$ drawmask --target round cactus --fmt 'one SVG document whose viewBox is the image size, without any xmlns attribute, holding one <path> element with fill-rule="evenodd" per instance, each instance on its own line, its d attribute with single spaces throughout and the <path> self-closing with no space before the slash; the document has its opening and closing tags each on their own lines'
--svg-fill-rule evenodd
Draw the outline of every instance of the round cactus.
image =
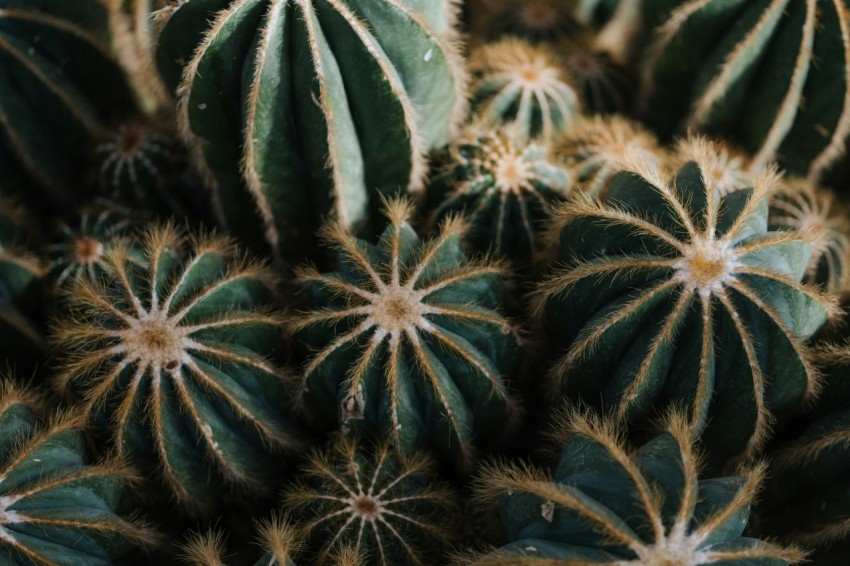
<svg viewBox="0 0 850 566">
<path fill-rule="evenodd" d="M 104 254 L 105 276 L 95 281 L 81 279 L 68 293 L 68 312 L 55 328 L 57 359 L 61 360 L 56 385 L 76 397 L 92 428 L 110 440 L 116 451 L 147 471 L 156 465 L 165 484 L 185 507 L 203 511 L 222 483 L 265 492 L 273 488 L 274 460 L 269 451 L 293 446 L 293 435 L 281 412 L 286 394 L 284 377 L 271 361 L 280 341 L 280 315 L 275 312 L 271 296 L 274 279 L 264 265 L 241 257 L 229 242 L 217 237 L 197 237 L 188 244 L 181 233 L 169 225 L 151 228 L 144 236 L 142 262 L 138 261 L 139 251 L 128 242 L 117 242 Z"/>
<path fill-rule="evenodd" d="M 563 392 L 611 410 L 624 419 L 640 419 L 676 404 L 687 408 L 695 432 L 708 425 L 703 438 L 713 459 L 754 454 L 767 438 L 775 415 L 786 416 L 817 391 L 818 379 L 804 341 L 813 335 L 838 308 L 821 290 L 801 283 L 813 248 L 805 234 L 768 230 L 768 196 L 778 180 L 771 172 L 756 181 L 755 188 L 720 197 L 714 172 L 699 158 L 685 165 L 669 183 L 649 169 L 620 174 L 613 182 L 605 205 L 582 199 L 562 208 L 559 259 L 563 265 L 538 290 L 537 309 L 563 354 L 551 373 Z"/>
<path fill-rule="evenodd" d="M 714 179 L 714 185 L 722 198 L 736 191 L 752 187 L 759 174 L 753 172 L 749 165 L 749 159 L 739 150 L 717 140 L 710 140 L 702 136 L 693 135 L 682 139 L 678 140 L 667 161 L 667 165 L 674 170 L 678 170 L 686 164 L 695 160 L 699 160 L 703 169 L 707 171 L 707 175 Z"/>
<path fill-rule="evenodd" d="M 574 14 L 576 0 L 501 0 L 493 1 L 486 5 L 470 7 L 470 26 L 474 38 L 497 39 L 505 35 L 523 38 L 533 41 L 547 41 L 575 32 L 579 27 Z"/>
<path fill-rule="evenodd" d="M 326 229 L 327 239 L 339 254 L 340 272 L 323 274 L 311 268 L 300 269 L 300 282 L 309 286 L 315 307 L 294 317 L 289 324 L 303 344 L 315 351 L 304 369 L 303 398 L 318 422 L 337 423 L 348 433 L 364 428 L 380 431 L 401 453 L 409 455 L 428 445 L 454 453 L 462 464 L 469 463 L 474 435 L 501 433 L 516 409 L 509 395 L 506 379 L 519 358 L 517 336 L 509 321 L 497 312 L 503 301 L 502 265 L 487 261 L 469 262 L 462 251 L 463 223 L 455 218 L 447 222 L 436 239 L 423 243 L 409 225 L 410 205 L 398 199 L 386 207 L 390 224 L 376 246 L 352 237 L 337 223 Z"/>
<path fill-rule="evenodd" d="M 734 477 L 700 479 L 699 455 L 695 454 L 686 417 L 667 417 L 667 430 L 634 451 L 623 442 L 623 434 L 610 423 L 574 414 L 565 422 L 563 451 L 554 475 L 519 464 L 485 467 L 480 474 L 478 497 L 486 501 L 497 499 L 510 543 L 492 553 L 463 560 L 465 564 L 485 566 L 564 564 L 609 564 L 643 566 L 707 566 L 714 563 L 729 566 L 778 566 L 800 562 L 806 554 L 795 547 L 784 548 L 765 541 L 743 536 L 753 500 L 767 468 L 760 464 Z"/>
<path fill-rule="evenodd" d="M 588 112 L 604 113 L 617 111 L 621 112 L 630 107 L 632 86 L 630 78 L 624 66 L 616 62 L 610 54 L 594 47 L 592 39 L 586 35 L 567 36 L 558 41 L 554 48 L 568 76 L 572 79 L 581 100 L 585 102 Z"/>
<path fill-rule="evenodd" d="M 205 0 L 177 3 L 165 9 L 158 58 L 165 81 L 178 93 L 178 121 L 198 167 L 206 174 L 218 216 L 234 232 L 254 243 L 264 239 L 281 255 L 302 257 L 314 243 L 313 234 L 322 217 L 331 213 L 348 228 L 366 231 L 378 210 L 379 196 L 420 189 L 426 172 L 425 151 L 444 146 L 465 114 L 465 82 L 453 32 L 444 20 L 454 11 L 447 1 L 382 0 L 355 3 L 338 0 Z"/>
<path fill-rule="evenodd" d="M 86 440 L 75 417 L 59 416 L 46 425 L 39 422 L 43 402 L 33 392 L 12 387 L 6 376 L 0 391 L 0 473 L 3 479 L 0 489 L 0 549 L 7 563 L 23 566 L 76 566 L 80 564 L 109 566 L 114 559 L 138 546 L 147 546 L 154 541 L 153 533 L 137 519 L 120 516 L 117 511 L 125 488 L 136 480 L 128 467 L 116 462 L 91 463 L 87 453 Z"/>
<path fill-rule="evenodd" d="M 515 123 L 518 135 L 525 139 L 541 135 L 544 140 L 551 140 L 557 133 L 566 129 L 575 121 L 580 112 L 581 101 L 572 82 L 554 52 L 548 47 L 534 45 L 515 38 L 509 38 L 477 48 L 470 57 L 469 66 L 472 77 L 473 106 L 484 124 L 491 127 L 501 122 Z"/>
<path fill-rule="evenodd" d="M 466 240 L 473 250 L 480 252 L 494 251 L 502 254 L 520 266 L 529 266 L 541 250 L 540 233 L 546 220 L 550 217 L 551 205 L 566 200 L 572 187 L 571 177 L 565 168 L 555 160 L 548 145 L 542 141 L 521 141 L 510 129 L 500 128 L 493 130 L 472 127 L 447 151 L 439 173 L 435 176 L 428 193 L 439 201 L 433 220 L 442 221 L 454 214 L 465 213 L 471 228 Z"/>
<path fill-rule="evenodd" d="M 850 131 L 850 12 L 842 0 L 777 0 L 750 2 L 743 0 L 663 0 L 646 3 L 648 23 L 655 26 L 654 39 L 649 47 L 643 71 L 643 114 L 665 137 L 681 126 L 737 139 L 752 157 L 756 169 L 778 158 L 786 169 L 814 180 L 845 151 L 845 139 Z"/>
<path fill-rule="evenodd" d="M 436 480 L 430 472 L 431 461 L 421 454 L 402 460 L 387 446 L 376 447 L 374 453 L 352 442 L 342 440 L 326 451 L 314 451 L 309 458 L 300 481 L 290 488 L 285 495 L 286 504 L 296 509 L 306 522 L 304 529 L 310 538 L 311 547 L 319 564 L 333 563 L 329 558 L 346 548 L 352 549 L 356 555 L 369 555 L 371 564 L 386 566 L 397 564 L 423 565 L 433 564 L 450 536 L 448 529 L 454 505 L 452 492 Z"/>
<path fill-rule="evenodd" d="M 818 188 L 800 179 L 786 182 L 771 201 L 770 224 L 773 229 L 795 230 L 808 236 L 812 244 L 813 249 L 804 280 L 821 285 L 829 292 L 838 293 L 846 289 L 850 275 L 850 224 L 847 219 L 846 211 L 836 203 L 833 194 L 827 190 Z"/>
<path fill-rule="evenodd" d="M 652 167 L 661 170 L 664 162 L 664 153 L 654 136 L 639 125 L 618 116 L 603 117 L 596 116 L 583 119 L 557 140 L 555 153 L 562 158 L 575 178 L 576 189 L 588 197 L 604 198 L 615 175 L 633 163 L 641 163 L 645 167 Z"/>
</svg>

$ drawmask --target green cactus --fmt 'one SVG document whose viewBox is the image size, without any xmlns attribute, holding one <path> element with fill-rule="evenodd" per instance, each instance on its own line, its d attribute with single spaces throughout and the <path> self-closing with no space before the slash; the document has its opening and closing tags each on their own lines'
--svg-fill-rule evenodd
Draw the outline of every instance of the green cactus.
<svg viewBox="0 0 850 566">
<path fill-rule="evenodd" d="M 554 475 L 522 464 L 489 466 L 480 471 L 478 497 L 485 501 L 497 500 L 510 543 L 494 552 L 461 560 L 463 564 L 485 566 L 580 565 L 605 564 L 644 566 L 706 566 L 713 563 L 728 566 L 779 566 L 802 561 L 806 554 L 795 547 L 783 547 L 743 535 L 754 498 L 767 468 L 762 463 L 734 477 L 700 479 L 700 457 L 695 452 L 686 417 L 667 417 L 666 431 L 635 450 L 623 443 L 623 432 L 608 422 L 572 414 L 562 428 L 563 450 Z"/>
<path fill-rule="evenodd" d="M 760 175 L 764 173 L 765 169 L 755 170 L 750 166 L 750 158 L 738 149 L 718 140 L 711 140 L 701 135 L 691 135 L 677 141 L 672 149 L 666 162 L 667 167 L 674 170 L 678 170 L 688 163 L 697 159 L 701 160 L 701 167 L 708 170 L 721 197 L 727 196 L 734 192 L 752 187 Z"/>
<path fill-rule="evenodd" d="M 201 236 L 189 241 L 171 225 L 149 228 L 141 245 L 144 262 L 138 262 L 138 250 L 129 242 L 115 242 L 104 255 L 105 276 L 95 281 L 81 279 L 67 294 L 68 312 L 56 325 L 54 336 L 59 365 L 56 386 L 71 394 L 95 431 L 108 439 L 116 452 L 146 471 L 156 467 L 164 484 L 186 509 L 204 512 L 219 491 L 221 483 L 259 492 L 272 490 L 275 459 L 270 452 L 294 446 L 293 433 L 282 412 L 286 395 L 284 378 L 272 360 L 279 346 L 281 322 L 271 297 L 274 279 L 265 265 L 240 256 L 231 243 L 219 237 Z"/>
<path fill-rule="evenodd" d="M 464 212 L 470 225 L 466 243 L 476 252 L 498 252 L 519 266 L 530 267 L 542 250 L 540 233 L 551 212 L 552 205 L 566 200 L 572 187 L 571 175 L 553 156 L 548 144 L 542 141 L 522 142 L 510 128 L 498 127 L 494 130 L 472 126 L 445 152 L 439 170 L 429 186 L 428 197 L 438 201 L 432 223 L 442 222 L 449 216 Z"/>
<path fill-rule="evenodd" d="M 0 178 L 4 187 L 24 187 L 33 181 L 49 196 L 51 204 L 66 205 L 78 198 L 84 170 L 79 165 L 87 160 L 90 147 L 114 119 L 134 112 L 133 96 L 126 84 L 121 69 L 112 59 L 106 7 L 98 0 L 4 0 L 0 14 L 0 66 L 4 70 L 0 78 Z"/>
<path fill-rule="evenodd" d="M 809 235 L 813 249 L 806 272 L 805 281 L 823 286 L 830 293 L 839 293 L 847 289 L 850 276 L 850 222 L 848 222 L 846 209 L 837 202 L 832 192 L 812 185 L 801 179 L 789 179 L 780 189 L 771 201 L 770 222 L 772 230 L 795 230 Z"/>
<path fill-rule="evenodd" d="M 715 464 L 729 457 L 755 454 L 767 438 L 774 418 L 788 415 L 817 392 L 818 378 L 804 341 L 813 335 L 837 310 L 833 299 L 814 287 L 801 283 L 811 255 L 811 244 L 806 233 L 768 230 L 768 196 L 778 182 L 775 174 L 769 172 L 756 181 L 755 188 L 720 197 L 712 154 L 688 162 L 669 183 L 650 168 L 619 174 L 610 187 L 606 204 L 580 199 L 562 208 L 559 235 L 561 266 L 538 289 L 536 308 L 563 355 L 551 370 L 555 387 L 635 422 L 675 404 L 686 408 L 695 432 L 706 428 L 703 439 Z"/>
<path fill-rule="evenodd" d="M 523 38 L 534 42 L 549 41 L 561 36 L 573 34 L 579 27 L 574 14 L 576 0 L 501 0 L 488 3 L 481 2 L 482 6 L 474 6 L 470 8 L 471 29 L 474 41 L 479 38 L 490 40 L 498 39 L 505 35 Z"/>
<path fill-rule="evenodd" d="M 642 114 L 665 137 L 681 127 L 734 138 L 752 157 L 756 169 L 778 158 L 786 169 L 814 181 L 845 151 L 845 139 L 850 132 L 850 14 L 844 0 L 652 0 L 646 2 L 646 19 L 654 28 L 654 38 L 647 50 L 642 73 Z"/>
<path fill-rule="evenodd" d="M 39 422 L 43 401 L 31 391 L 14 388 L 6 375 L 0 391 L 0 475 L 3 479 L 0 489 L 0 549 L 5 563 L 21 566 L 46 566 L 111 565 L 114 559 L 138 546 L 148 546 L 156 539 L 149 528 L 136 518 L 121 516 L 118 511 L 125 488 L 136 481 L 134 475 L 126 466 L 114 461 L 92 463 L 87 454 L 86 440 L 80 429 L 78 419 L 70 415 L 60 415 L 46 425 Z"/>
<path fill-rule="evenodd" d="M 633 87 L 630 75 L 625 66 L 615 61 L 609 53 L 593 47 L 593 37 L 586 34 L 575 35 L 565 36 L 555 43 L 553 48 L 557 54 L 567 74 L 572 80 L 581 99 L 585 102 L 587 113 L 599 113 L 622 112 L 628 109 L 631 105 Z"/>
<path fill-rule="evenodd" d="M 304 532 L 309 536 L 311 549 L 315 554 L 315 564 L 334 564 L 333 555 L 347 548 L 357 555 L 368 555 L 370 564 L 385 566 L 399 564 L 419 565 L 433 564 L 451 535 L 448 529 L 454 510 L 454 494 L 431 474 L 431 461 L 422 454 L 405 459 L 400 458 L 386 445 L 371 450 L 352 441 L 341 440 L 326 450 L 315 451 L 309 456 L 301 477 L 285 494 L 285 504 L 295 510 L 305 520 Z"/>
<path fill-rule="evenodd" d="M 485 126 L 491 127 L 503 122 L 516 124 L 517 132 L 523 139 L 540 136 L 547 141 L 551 141 L 557 133 L 568 129 L 576 120 L 580 112 L 582 103 L 574 85 L 553 51 L 548 47 L 536 45 L 514 38 L 509 38 L 477 48 L 471 55 L 468 64 L 472 79 L 473 108 Z"/>
<path fill-rule="evenodd" d="M 339 0 L 197 0 L 173 5 L 165 11 L 158 58 L 165 81 L 178 93 L 178 121 L 198 167 L 205 173 L 219 218 L 234 232 L 255 243 L 264 236 L 274 251 L 288 257 L 303 257 L 314 243 L 313 234 L 321 218 L 330 213 L 346 227 L 366 231 L 375 220 L 381 195 L 421 189 L 426 169 L 425 151 L 446 145 L 455 127 L 465 114 L 465 82 L 453 32 L 441 18 L 450 18 L 454 4 L 445 0 L 424 3 L 420 0 L 380 0 L 356 3 Z"/>
<path fill-rule="evenodd" d="M 457 218 L 447 221 L 436 239 L 422 243 L 407 221 L 412 213 L 408 203 L 397 199 L 386 206 L 390 225 L 376 246 L 354 238 L 337 222 L 329 226 L 325 237 L 339 254 L 339 272 L 323 274 L 312 268 L 301 268 L 298 279 L 311 291 L 314 308 L 292 318 L 290 326 L 300 342 L 315 352 L 304 367 L 303 401 L 319 423 L 338 423 L 346 433 L 364 429 L 379 430 L 399 452 L 409 455 L 428 445 L 454 454 L 461 465 L 469 464 L 472 454 L 473 436 L 502 433 L 515 411 L 506 380 L 515 367 L 519 353 L 517 338 L 511 323 L 498 312 L 503 300 L 502 265 L 485 260 L 468 261 L 461 248 L 464 226 Z"/>
</svg>

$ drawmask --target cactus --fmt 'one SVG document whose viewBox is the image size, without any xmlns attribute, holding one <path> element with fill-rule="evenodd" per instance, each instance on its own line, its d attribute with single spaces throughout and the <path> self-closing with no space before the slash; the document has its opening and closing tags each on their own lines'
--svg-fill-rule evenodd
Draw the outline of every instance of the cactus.
<svg viewBox="0 0 850 566">
<path fill-rule="evenodd" d="M 770 171 L 757 180 L 754 188 L 720 196 L 710 154 L 685 165 L 668 184 L 651 168 L 620 174 L 612 183 L 605 206 L 586 199 L 563 206 L 559 223 L 560 267 L 537 289 L 537 309 L 563 355 L 551 370 L 556 386 L 568 395 L 581 397 L 634 422 L 674 404 L 686 407 L 695 432 L 706 428 L 703 439 L 715 464 L 727 457 L 756 454 L 767 438 L 775 416 L 784 417 L 816 394 L 819 382 L 805 342 L 836 312 L 835 301 L 814 287 L 801 283 L 813 248 L 805 234 L 768 230 L 768 197 L 778 181 Z"/>
<path fill-rule="evenodd" d="M 409 455 L 428 445 L 455 455 L 462 466 L 470 463 L 473 436 L 504 432 L 515 410 L 506 379 L 517 363 L 518 339 L 509 321 L 496 311 L 502 306 L 502 266 L 487 260 L 467 261 L 460 246 L 465 226 L 457 218 L 447 221 L 436 239 L 422 243 L 408 223 L 411 212 L 408 202 L 396 199 L 388 204 L 386 212 L 390 224 L 376 246 L 354 238 L 335 222 L 326 229 L 326 238 L 339 254 L 339 272 L 323 274 L 312 268 L 300 268 L 299 279 L 311 292 L 314 308 L 293 317 L 289 324 L 299 341 L 314 352 L 304 367 L 303 400 L 318 422 L 337 423 L 348 433 L 364 429 L 379 430 L 399 452 Z"/>
<path fill-rule="evenodd" d="M 574 13 L 576 0 L 501 0 L 492 2 L 488 5 L 471 8 L 471 28 L 474 38 L 498 39 L 505 35 L 523 38 L 534 42 L 549 41 L 575 32 L 579 26 Z"/>
<path fill-rule="evenodd" d="M 50 204 L 67 205 L 77 198 L 82 180 L 80 163 L 87 162 L 90 146 L 113 120 L 134 111 L 133 97 L 125 82 L 120 67 L 112 60 L 106 8 L 99 0 L 5 0 L 0 15 L 3 25 L 0 34 L 0 65 L 4 70 L 0 79 L 0 170 L 3 187 L 25 187 L 34 182 L 48 196 Z"/>
<path fill-rule="evenodd" d="M 117 511 L 126 487 L 136 481 L 134 475 L 125 465 L 112 461 L 91 463 L 87 453 L 86 440 L 80 429 L 78 419 L 70 415 L 59 415 L 46 424 L 40 422 L 43 402 L 35 392 L 12 386 L 7 375 L 0 390 L 0 472 L 2 476 L 0 526 L 0 549 L 7 563 L 23 566 L 76 566 L 80 564 L 106 566 L 136 546 L 149 546 L 155 539 L 152 531 L 137 518 L 122 516 Z"/>
<path fill-rule="evenodd" d="M 839 0 L 767 0 L 752 2 L 741 0 L 661 0 L 647 3 L 647 21 L 655 25 L 654 38 L 647 51 L 642 73 L 643 116 L 666 137 L 679 126 L 734 138 L 751 155 L 756 169 L 777 158 L 790 171 L 815 181 L 828 166 L 845 152 L 845 139 L 850 131 L 850 17 L 846 4 Z"/>
<path fill-rule="evenodd" d="M 523 142 L 508 128 L 502 127 L 492 130 L 473 127 L 457 140 L 446 153 L 440 171 L 434 178 L 429 189 L 429 197 L 440 200 L 435 212 L 434 221 L 442 221 L 454 214 L 465 212 L 471 227 L 466 241 L 474 251 L 484 252 L 491 251 L 501 253 L 519 266 L 530 266 L 541 250 L 540 233 L 543 225 L 550 215 L 552 205 L 564 201 L 568 196 L 572 186 L 571 177 L 567 171 L 552 155 L 551 150 L 544 141 Z"/>
<path fill-rule="evenodd" d="M 749 165 L 749 158 L 738 149 L 718 140 L 712 141 L 702 136 L 692 135 L 678 140 L 667 161 L 667 166 L 675 170 L 679 170 L 687 163 L 701 158 L 702 167 L 710 171 L 708 175 L 715 179 L 715 186 L 721 197 L 727 196 L 734 192 L 752 187 L 759 174 L 751 169 Z"/>
<path fill-rule="evenodd" d="M 472 78 L 473 107 L 485 125 L 491 127 L 501 122 L 516 123 L 518 135 L 525 139 L 540 135 L 548 142 L 559 132 L 569 128 L 579 115 L 582 104 L 570 77 L 566 73 L 553 51 L 547 47 L 534 45 L 516 38 L 508 38 L 476 49 L 470 56 L 469 67 Z"/>
<path fill-rule="evenodd" d="M 622 112 L 631 106 L 631 93 L 633 89 L 631 78 L 625 67 L 614 60 L 610 54 L 593 47 L 592 37 L 582 34 L 577 37 L 567 36 L 561 39 L 555 44 L 554 48 L 568 76 L 571 77 L 581 100 L 585 102 L 588 113 L 597 113 Z"/>
<path fill-rule="evenodd" d="M 748 520 L 751 505 L 767 468 L 762 463 L 733 477 L 701 479 L 699 455 L 695 453 L 686 417 L 668 416 L 665 431 L 634 451 L 623 442 L 623 433 L 609 422 L 573 414 L 563 427 L 564 447 L 554 476 L 521 463 L 486 467 L 480 473 L 478 496 L 483 501 L 497 500 L 510 543 L 492 553 L 468 558 L 463 564 L 486 566 L 565 564 L 606 564 L 656 566 L 678 565 L 775 566 L 800 562 L 806 554 L 794 547 L 785 548 L 761 540 L 742 536 Z"/>
<path fill-rule="evenodd" d="M 420 454 L 407 459 L 398 458 L 388 446 L 379 446 L 372 452 L 356 443 L 342 440 L 323 451 L 315 451 L 309 456 L 300 480 L 288 489 L 285 496 L 286 505 L 295 509 L 306 522 L 304 532 L 309 535 L 316 564 L 329 564 L 334 554 L 347 547 L 357 554 L 370 556 L 370 564 L 385 566 L 397 564 L 423 565 L 439 563 L 434 561 L 450 536 L 448 528 L 453 510 L 453 493 L 432 476 L 430 459 Z"/>
<path fill-rule="evenodd" d="M 186 509 L 204 512 L 222 482 L 248 490 L 263 491 L 273 490 L 274 459 L 269 451 L 294 446 L 293 434 L 281 411 L 286 395 L 282 373 L 272 362 L 280 337 L 280 318 L 271 297 L 274 278 L 263 264 L 241 257 L 229 241 L 213 236 L 194 237 L 190 242 L 172 225 L 149 228 L 141 245 L 144 262 L 138 263 L 138 251 L 128 242 L 117 242 L 104 254 L 105 276 L 93 282 L 82 278 L 68 293 L 68 313 L 55 325 L 54 338 L 58 359 L 56 387 L 71 394 L 95 431 L 109 440 L 117 454 L 148 470 L 156 466 L 163 483 Z"/>
<path fill-rule="evenodd" d="M 665 155 L 654 136 L 639 125 L 619 116 L 603 117 L 596 116 L 583 119 L 556 141 L 555 153 L 561 156 L 575 178 L 576 189 L 586 196 L 596 198 L 604 198 L 614 177 L 631 163 L 638 162 L 643 163 L 645 167 L 652 167 L 661 170 L 665 161 Z"/>
<path fill-rule="evenodd" d="M 848 223 L 846 210 L 839 206 L 831 192 L 814 186 L 800 179 L 792 179 L 784 183 L 782 188 L 771 201 L 770 225 L 775 230 L 785 229 L 807 234 L 812 243 L 813 250 L 805 275 L 805 281 L 823 286 L 830 293 L 838 293 L 846 289 L 850 275 L 848 263 L 850 256 L 850 223 Z"/>
<path fill-rule="evenodd" d="M 303 255 L 314 242 L 313 235 L 321 217 L 331 212 L 346 227 L 366 232 L 378 209 L 379 195 L 421 189 L 426 168 L 425 151 L 444 146 L 465 113 L 465 82 L 453 32 L 439 17 L 448 18 L 453 10 L 447 1 L 382 0 L 352 3 L 339 0 L 206 0 L 174 4 L 164 12 L 158 59 L 166 83 L 178 93 L 178 121 L 198 167 L 205 173 L 219 217 L 231 230 L 250 241 L 267 240 L 273 250 L 286 257 Z"/>
</svg>

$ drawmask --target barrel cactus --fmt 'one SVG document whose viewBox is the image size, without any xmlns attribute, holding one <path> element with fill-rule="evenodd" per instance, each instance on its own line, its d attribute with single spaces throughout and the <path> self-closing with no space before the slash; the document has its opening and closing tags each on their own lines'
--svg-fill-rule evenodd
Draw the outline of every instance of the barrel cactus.
<svg viewBox="0 0 850 566">
<path fill-rule="evenodd" d="M 24 566 L 76 566 L 80 564 L 107 566 L 135 547 L 147 546 L 156 539 L 151 530 L 136 518 L 121 515 L 118 511 L 125 488 L 135 482 L 135 475 L 125 466 L 114 461 L 90 462 L 85 438 L 74 416 L 59 416 L 44 424 L 39 420 L 43 415 L 43 402 L 34 392 L 12 386 L 6 375 L 0 393 L 0 473 L 3 477 L 0 499 L 2 503 L 0 549 L 6 563 Z"/>
<path fill-rule="evenodd" d="M 666 431 L 635 450 L 623 443 L 623 433 L 610 423 L 574 414 L 566 423 L 562 455 L 553 475 L 521 464 L 490 466 L 481 471 L 478 496 L 485 501 L 497 500 L 510 543 L 492 553 L 468 558 L 464 564 L 487 566 L 562 564 L 606 564 L 654 566 L 705 566 L 718 563 L 727 566 L 778 566 L 800 562 L 806 554 L 794 547 L 784 547 L 743 535 L 753 501 L 767 467 L 759 464 L 733 477 L 701 479 L 699 455 L 695 453 L 686 417 L 668 417 Z"/>
<path fill-rule="evenodd" d="M 401 564 L 420 565 L 433 564 L 450 536 L 448 529 L 453 513 L 453 493 L 433 477 L 430 460 L 421 454 L 402 460 L 386 445 L 372 449 L 350 441 L 340 441 L 327 450 L 314 451 L 309 457 L 300 480 L 288 489 L 285 496 L 286 505 L 294 509 L 305 522 L 304 528 L 318 564 L 333 564 L 332 557 L 341 551 L 352 548 L 356 555 L 369 555 L 371 564 L 386 566 Z"/>
<path fill-rule="evenodd" d="M 594 47 L 593 35 L 582 34 L 575 36 L 565 36 L 556 43 L 554 48 L 568 76 L 572 79 L 580 98 L 585 103 L 588 112 L 595 113 L 623 112 L 631 106 L 632 93 L 634 89 L 630 75 L 625 66 L 617 62 L 610 54 Z"/>
<path fill-rule="evenodd" d="M 120 67 L 111 56 L 107 9 L 100 0 L 4 0 L 0 14 L 3 25 L 0 31 L 0 65 L 4 70 L 0 79 L 0 173 L 0 179 L 5 187 L 37 185 L 50 197 L 50 204 L 66 205 L 78 198 L 79 186 L 83 180 L 81 164 L 87 161 L 91 147 L 114 119 L 133 113 L 135 104 Z"/>
<path fill-rule="evenodd" d="M 389 225 L 376 246 L 350 236 L 338 222 L 326 229 L 327 240 L 339 255 L 339 272 L 323 274 L 312 268 L 302 268 L 298 275 L 311 294 L 314 307 L 291 318 L 290 325 L 299 342 L 314 352 L 304 365 L 302 398 L 317 422 L 336 423 L 350 434 L 365 429 L 378 430 L 398 451 L 409 456 L 427 445 L 454 454 L 462 465 L 471 461 L 473 436 L 503 432 L 515 411 L 507 380 L 518 360 L 518 339 L 510 322 L 498 312 L 503 300 L 503 267 L 496 262 L 467 260 L 461 248 L 465 226 L 457 218 L 445 222 L 437 238 L 422 243 L 408 223 L 412 208 L 405 200 L 395 200 L 386 205 Z"/>
<path fill-rule="evenodd" d="M 295 440 L 282 411 L 286 397 L 284 377 L 272 361 L 279 347 L 281 322 L 272 299 L 274 278 L 265 265 L 242 257 L 228 240 L 210 235 L 187 238 L 171 225 L 150 228 L 143 237 L 141 263 L 137 251 L 130 242 L 116 242 L 104 256 L 104 276 L 94 281 L 82 279 L 68 292 L 68 312 L 55 326 L 54 335 L 58 361 L 56 386 L 74 397 L 93 430 L 110 441 L 116 452 L 146 470 L 156 467 L 164 484 L 186 509 L 204 512 L 222 483 L 261 492 L 273 489 L 275 459 L 269 452 L 293 446 Z"/>
<path fill-rule="evenodd" d="M 646 3 L 648 22 L 655 25 L 654 38 L 647 51 L 643 69 L 643 114 L 665 136 L 680 126 L 735 138 L 752 157 L 755 168 L 778 158 L 787 170 L 814 180 L 845 151 L 845 139 L 850 131 L 850 17 L 846 3 L 840 0 L 777 0 L 752 2 L 745 0 L 660 0 Z"/>
<path fill-rule="evenodd" d="M 492 127 L 501 122 L 515 123 L 519 135 L 526 139 L 538 136 L 549 142 L 559 132 L 569 128 L 578 117 L 582 104 L 575 87 L 555 54 L 549 47 L 537 46 L 515 38 L 508 38 L 477 48 L 470 56 L 469 65 L 472 81 L 473 108 L 485 125 Z"/>
<path fill-rule="evenodd" d="M 830 292 L 837 293 L 846 290 L 850 273 L 850 223 L 848 223 L 846 210 L 837 202 L 832 192 L 826 189 L 819 188 L 801 179 L 792 179 L 783 185 L 771 202 L 770 223 L 773 229 L 795 230 L 808 235 L 812 242 L 813 250 L 805 275 L 806 281 L 821 285 Z"/>
<path fill-rule="evenodd" d="M 752 187 L 759 174 L 750 167 L 750 160 L 744 153 L 726 143 L 719 140 L 714 140 L 698 135 L 692 135 L 678 140 L 671 152 L 667 161 L 667 166 L 677 170 L 692 161 L 699 160 L 702 166 L 715 181 L 715 186 L 721 197 L 726 196 L 736 191 Z"/>
<path fill-rule="evenodd" d="M 755 187 L 720 197 L 715 173 L 699 159 L 687 164 L 668 182 L 649 169 L 619 174 L 609 190 L 607 205 L 580 199 L 562 208 L 559 235 L 561 266 L 537 290 L 537 308 L 563 357 L 551 368 L 556 388 L 634 421 L 675 405 L 687 408 L 695 433 L 708 425 L 703 437 L 714 464 L 730 457 L 756 454 L 767 438 L 775 416 L 786 416 L 817 393 L 818 379 L 805 343 L 837 310 L 833 300 L 817 288 L 802 283 L 813 247 L 804 233 L 768 230 L 768 198 L 778 179 L 772 172 L 757 179 Z"/>
<path fill-rule="evenodd" d="M 426 170 L 425 151 L 444 146 L 465 113 L 465 81 L 454 34 L 444 20 L 451 12 L 448 0 L 427 3 L 411 0 L 383 0 L 356 3 L 337 0 L 206 0 L 176 3 L 164 11 L 157 61 L 167 84 L 178 93 L 178 118 L 184 136 L 209 184 L 218 216 L 231 230 L 254 243 L 264 238 L 279 255 L 302 257 L 314 242 L 313 234 L 321 218 L 330 213 L 346 227 L 366 231 L 379 209 L 379 196 L 421 188 Z"/>
<path fill-rule="evenodd" d="M 520 266 L 530 266 L 541 250 L 540 233 L 551 212 L 553 205 L 565 201 L 572 187 L 572 179 L 565 167 L 554 157 L 548 144 L 542 140 L 522 141 L 509 128 L 485 129 L 472 127 L 451 146 L 429 188 L 429 197 L 439 199 L 434 216 L 434 222 L 444 221 L 450 215 L 465 213 L 470 225 L 467 242 L 475 252 L 498 252 Z"/>
<path fill-rule="evenodd" d="M 575 17 L 575 0 L 503 0 L 480 6 L 472 6 L 470 10 L 471 30 L 475 38 L 498 39 L 504 36 L 514 36 L 536 42 L 552 40 L 575 32 L 580 27 Z"/>
</svg>

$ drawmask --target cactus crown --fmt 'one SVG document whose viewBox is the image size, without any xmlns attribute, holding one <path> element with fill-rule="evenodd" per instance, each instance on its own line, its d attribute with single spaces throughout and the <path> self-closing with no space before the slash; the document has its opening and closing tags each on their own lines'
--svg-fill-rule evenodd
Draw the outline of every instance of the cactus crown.
<svg viewBox="0 0 850 566">
<path fill-rule="evenodd" d="M 719 141 L 712 141 L 702 136 L 689 136 L 678 141 L 671 157 L 672 167 L 677 170 L 689 162 L 695 162 L 699 163 L 706 182 L 714 186 L 722 198 L 736 191 L 752 187 L 758 176 L 748 168 L 748 160 L 742 153 Z"/>
<path fill-rule="evenodd" d="M 95 151 L 99 161 L 99 182 L 102 188 L 115 198 L 126 196 L 140 202 L 146 202 L 151 196 L 145 193 L 148 186 L 154 190 L 162 190 L 167 172 L 163 168 L 163 163 L 174 159 L 171 143 L 165 135 L 159 133 L 152 127 L 143 123 L 125 123 L 113 132 L 111 137 L 99 144 Z"/>
</svg>

